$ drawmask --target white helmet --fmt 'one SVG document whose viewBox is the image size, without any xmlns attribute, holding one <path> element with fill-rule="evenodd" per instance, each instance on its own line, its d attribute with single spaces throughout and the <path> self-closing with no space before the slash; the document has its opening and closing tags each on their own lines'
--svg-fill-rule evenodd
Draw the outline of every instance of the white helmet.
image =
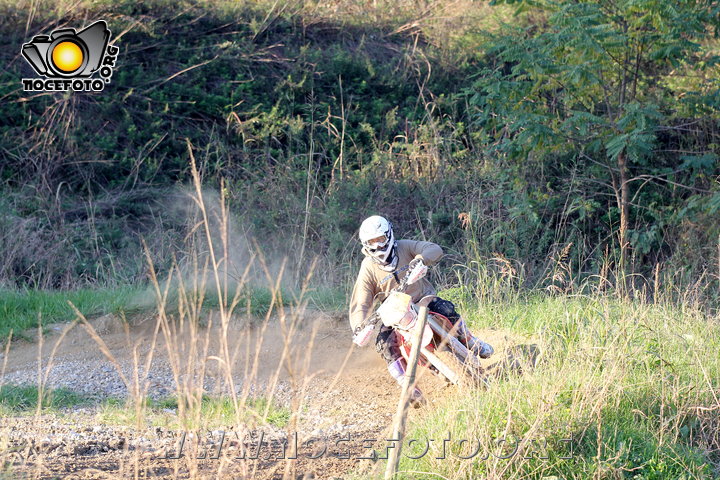
<svg viewBox="0 0 720 480">
<path fill-rule="evenodd" d="M 397 266 L 396 243 L 391 224 L 386 218 L 376 215 L 367 218 L 362 223 L 360 227 L 359 234 L 360 240 L 363 246 L 362 250 L 363 254 L 370 257 L 385 270 L 392 271 Z"/>
</svg>

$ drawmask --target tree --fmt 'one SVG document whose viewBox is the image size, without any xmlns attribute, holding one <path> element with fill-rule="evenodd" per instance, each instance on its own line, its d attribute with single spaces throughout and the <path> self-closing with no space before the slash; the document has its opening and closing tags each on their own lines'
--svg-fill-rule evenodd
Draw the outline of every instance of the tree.
<svg viewBox="0 0 720 480">
<path fill-rule="evenodd" d="M 488 152 L 524 163 L 530 154 L 541 161 L 556 161 L 569 158 L 582 163 L 590 175 L 586 181 L 607 187 L 613 195 L 620 215 L 615 232 L 619 245 L 619 271 L 626 272 L 632 201 L 647 184 L 667 182 L 684 169 L 677 152 L 668 152 L 667 141 L 658 137 L 662 132 L 675 129 L 684 115 L 718 117 L 718 56 L 707 46 L 708 39 L 719 37 L 720 4 L 711 0 L 669 2 L 662 0 L 568 0 L 510 1 L 494 3 L 518 3 L 520 12 L 531 11 L 533 20 L 525 27 L 508 26 L 490 39 L 491 46 L 487 54 L 488 66 L 480 71 L 470 93 L 470 104 L 475 108 L 474 123 Z M 685 160 L 703 158 L 717 164 L 717 157 L 706 143 L 684 149 Z M 677 81 L 697 77 L 703 81 Z"/>
</svg>

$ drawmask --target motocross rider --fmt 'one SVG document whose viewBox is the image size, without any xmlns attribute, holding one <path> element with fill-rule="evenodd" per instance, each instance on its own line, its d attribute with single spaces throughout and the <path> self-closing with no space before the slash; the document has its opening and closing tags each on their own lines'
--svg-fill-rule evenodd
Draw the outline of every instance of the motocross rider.
<svg viewBox="0 0 720 480">
<path fill-rule="evenodd" d="M 388 293 L 399 284 L 406 272 L 422 265 L 431 266 L 438 262 L 443 255 L 441 247 L 431 242 L 395 239 L 391 223 L 384 217 L 375 215 L 364 220 L 360 226 L 359 235 L 364 256 L 350 301 L 349 314 L 351 327 L 356 333 L 373 311 L 374 300 L 384 300 Z M 457 337 L 467 347 L 482 358 L 489 358 L 493 353 L 493 347 L 472 335 L 450 301 L 435 297 L 428 306 L 428 310 L 446 316 L 454 325 L 458 324 Z M 387 363 L 390 374 L 402 385 L 406 369 L 406 362 L 400 352 L 394 329 L 383 325 L 376 339 L 376 349 Z M 425 277 L 408 286 L 404 292 L 412 297 L 412 302 L 417 302 L 426 295 L 436 295 L 435 289 Z M 411 395 L 411 401 L 416 408 L 425 402 L 421 392 L 416 386 Z"/>
</svg>

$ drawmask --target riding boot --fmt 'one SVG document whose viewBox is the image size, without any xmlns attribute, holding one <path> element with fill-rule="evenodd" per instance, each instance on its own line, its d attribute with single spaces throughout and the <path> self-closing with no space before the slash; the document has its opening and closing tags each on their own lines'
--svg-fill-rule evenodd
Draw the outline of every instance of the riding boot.
<svg viewBox="0 0 720 480">
<path fill-rule="evenodd" d="M 468 349 L 481 358 L 486 359 L 490 357 L 494 352 L 493 347 L 487 343 L 474 336 L 467 327 L 463 319 L 459 318 L 455 324 L 457 331 L 457 337 Z"/>
<path fill-rule="evenodd" d="M 406 365 L 406 361 L 402 356 L 393 361 L 388 364 L 388 370 L 391 375 L 398 383 L 402 387 L 405 379 Z M 414 387 L 410 395 L 410 402 L 413 407 L 417 408 L 425 404 L 426 401 L 421 391 L 418 387 Z"/>
</svg>

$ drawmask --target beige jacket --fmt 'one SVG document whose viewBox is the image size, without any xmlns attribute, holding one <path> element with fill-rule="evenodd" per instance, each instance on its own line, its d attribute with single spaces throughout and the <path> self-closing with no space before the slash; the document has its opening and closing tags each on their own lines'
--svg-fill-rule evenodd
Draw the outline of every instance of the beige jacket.
<svg viewBox="0 0 720 480">
<path fill-rule="evenodd" d="M 415 258 L 422 258 L 423 262 L 429 266 L 435 264 L 444 255 L 440 246 L 430 242 L 406 240 L 398 240 L 397 245 L 398 264 L 397 262 L 396 273 L 383 270 L 369 257 L 364 258 L 351 296 L 349 311 L 350 324 L 353 331 L 373 312 L 373 304 L 375 300 L 383 301 L 391 290 L 396 287 L 407 271 L 398 272 Z M 425 277 L 408 287 L 404 291 L 416 302 L 426 295 L 435 295 L 435 289 Z"/>
</svg>

